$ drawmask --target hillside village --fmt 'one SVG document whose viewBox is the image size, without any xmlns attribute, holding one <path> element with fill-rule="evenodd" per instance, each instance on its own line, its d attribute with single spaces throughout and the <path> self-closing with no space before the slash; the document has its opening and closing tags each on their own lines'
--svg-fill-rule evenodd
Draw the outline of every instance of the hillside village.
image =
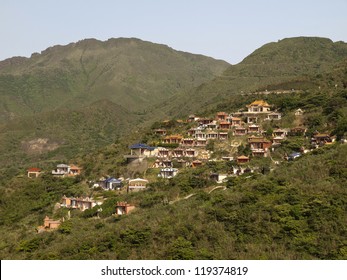
<svg viewBox="0 0 347 280">
<path fill-rule="evenodd" d="M 0 194 L 0 255 L 2 259 L 300 259 L 347 259 L 346 227 L 347 167 L 346 157 L 347 109 L 346 44 L 320 38 L 293 38 L 265 45 L 236 65 L 175 52 L 168 48 L 137 40 L 85 41 L 64 47 L 53 48 L 20 63 L 3 65 L 0 81 L 5 104 L 2 108 Z M 129 50 L 128 44 L 133 44 L 136 49 Z M 52 58 L 57 64 L 52 69 Z"/>
<path fill-rule="evenodd" d="M 269 172 L 278 166 L 281 162 L 294 160 L 304 154 L 325 145 L 333 144 L 336 138 L 324 133 L 314 132 L 311 139 L 306 134 L 307 129 L 303 125 L 304 110 L 297 108 L 293 113 L 295 121 L 290 127 L 281 127 L 280 122 L 283 116 L 279 109 L 274 107 L 263 100 L 256 100 L 235 112 L 217 112 L 214 116 L 206 117 L 191 115 L 185 120 L 178 120 L 164 121 L 153 126 L 147 143 L 136 143 L 129 146 L 129 154 L 124 155 L 125 164 L 139 166 L 144 165 L 146 170 L 151 170 L 149 178 L 117 178 L 111 177 L 101 178 L 97 181 L 90 181 L 90 189 L 106 191 L 115 191 L 119 193 L 130 193 L 146 190 L 150 184 L 159 180 L 171 179 L 188 169 L 201 167 L 209 162 L 225 162 L 227 167 L 224 173 L 210 171 L 209 178 L 216 185 L 225 186 L 229 178 L 246 174 Z M 68 197 L 64 195 L 57 204 L 57 208 L 77 209 L 81 211 L 89 210 L 98 205 L 98 211 L 102 211 L 102 205 L 105 199 L 98 194 L 98 200 L 88 196 L 76 197 Z M 54 177 L 61 178 L 79 176 L 83 175 L 83 168 L 72 164 L 68 165 L 62 163 L 49 173 Z M 127 214 L 136 208 L 133 204 L 123 201 L 118 201 L 114 206 L 114 215 L 122 215 Z M 46 215 L 43 226 L 38 226 L 38 232 L 57 229 L 62 221 L 51 219 Z M 287 153 L 288 149 L 280 150 L 283 143 L 288 143 L 291 139 L 300 140 L 302 146 L 294 148 Z M 28 179 L 40 177 L 43 170 L 33 167 L 27 170 Z M 268 171 L 263 167 L 265 162 L 268 167 Z"/>
</svg>

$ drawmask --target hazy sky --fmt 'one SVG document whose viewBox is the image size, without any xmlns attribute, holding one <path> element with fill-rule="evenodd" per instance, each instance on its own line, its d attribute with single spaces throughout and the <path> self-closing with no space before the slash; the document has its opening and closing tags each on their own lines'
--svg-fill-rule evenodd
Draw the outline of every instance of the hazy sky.
<svg viewBox="0 0 347 280">
<path fill-rule="evenodd" d="M 302 36 L 312 36 L 327 37 L 335 41 L 347 41 L 347 0 L 292 0 L 288 1 L 274 0 L 156 0 L 55 0 L 0 0 L 0 60 L 14 56 L 29 56 L 34 52 L 39 52 L 50 46 L 59 44 L 63 45 L 87 38 L 95 38 L 103 40 L 113 37 L 135 37 L 152 42 L 165 44 L 175 49 L 189 52 L 202 54 L 225 60 L 234 64 L 239 62 L 256 49 L 266 43 L 289 37 Z"/>
</svg>

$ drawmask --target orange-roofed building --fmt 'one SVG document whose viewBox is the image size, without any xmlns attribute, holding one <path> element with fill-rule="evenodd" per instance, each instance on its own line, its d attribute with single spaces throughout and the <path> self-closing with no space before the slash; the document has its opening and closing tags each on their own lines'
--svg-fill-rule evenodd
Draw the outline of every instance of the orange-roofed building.
<svg viewBox="0 0 347 280">
<path fill-rule="evenodd" d="M 238 157 L 237 158 L 237 163 L 239 164 L 248 163 L 250 160 L 251 159 L 247 156 L 242 155 Z"/>
<path fill-rule="evenodd" d="M 163 140 L 164 143 L 171 144 L 179 144 L 183 138 L 183 136 L 181 135 L 169 135 L 171 136 L 166 136 Z"/>
<path fill-rule="evenodd" d="M 41 173 L 41 169 L 39 168 L 31 168 L 27 169 L 27 174 L 28 178 L 37 178 Z"/>
<path fill-rule="evenodd" d="M 46 216 L 44 220 L 44 225 L 42 226 L 37 227 L 37 232 L 40 233 L 47 231 L 54 230 L 60 227 L 61 221 L 59 220 L 54 220 Z"/>
<path fill-rule="evenodd" d="M 247 104 L 248 112 L 249 113 L 269 113 L 270 111 L 270 107 L 271 107 L 266 101 L 262 100 L 257 100 L 248 105 Z"/>
<path fill-rule="evenodd" d="M 232 124 L 228 122 L 224 121 L 221 121 L 219 125 L 219 129 L 222 130 L 229 130 L 231 128 Z"/>
<path fill-rule="evenodd" d="M 236 117 L 232 117 L 231 120 L 232 126 L 241 126 L 242 122 L 241 118 Z"/>
<path fill-rule="evenodd" d="M 227 119 L 229 115 L 225 112 L 218 112 L 216 115 L 216 119 L 220 121 L 226 120 Z"/>
<path fill-rule="evenodd" d="M 79 167 L 75 165 L 70 165 L 70 171 L 69 176 L 76 176 L 81 174 L 82 168 Z"/>
</svg>

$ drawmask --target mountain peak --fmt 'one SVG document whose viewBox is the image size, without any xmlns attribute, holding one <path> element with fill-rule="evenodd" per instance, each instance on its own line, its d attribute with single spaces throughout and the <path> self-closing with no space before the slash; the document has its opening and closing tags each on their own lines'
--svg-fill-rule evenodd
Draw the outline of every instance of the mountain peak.
<svg viewBox="0 0 347 280">
<path fill-rule="evenodd" d="M 248 64 L 277 64 L 300 63 L 312 64 L 313 63 L 319 64 L 324 63 L 337 63 L 342 57 L 346 57 L 347 53 L 347 44 L 339 42 L 335 43 L 331 40 L 327 38 L 315 37 L 294 37 L 292 38 L 286 38 L 278 41 L 266 44 L 253 52 L 253 53 L 245 58 L 241 63 Z"/>
</svg>

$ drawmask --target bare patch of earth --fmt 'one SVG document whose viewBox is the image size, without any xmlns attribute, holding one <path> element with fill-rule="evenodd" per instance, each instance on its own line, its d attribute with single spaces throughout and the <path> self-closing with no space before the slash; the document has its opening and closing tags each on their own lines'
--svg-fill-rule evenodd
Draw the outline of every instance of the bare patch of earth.
<svg viewBox="0 0 347 280">
<path fill-rule="evenodd" d="M 41 154 L 47 152 L 52 151 L 58 148 L 60 145 L 59 143 L 49 140 L 51 139 L 45 138 L 38 138 L 28 141 L 23 141 L 21 142 L 23 150 L 27 153 L 30 154 Z"/>
</svg>

